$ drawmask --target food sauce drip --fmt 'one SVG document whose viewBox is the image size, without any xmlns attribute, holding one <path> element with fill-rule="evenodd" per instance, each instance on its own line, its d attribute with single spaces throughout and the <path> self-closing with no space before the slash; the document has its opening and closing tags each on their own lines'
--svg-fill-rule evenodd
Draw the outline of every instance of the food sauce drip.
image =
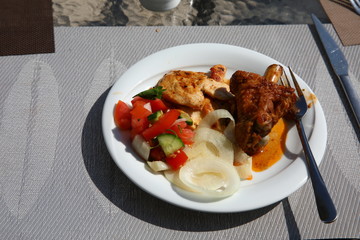
<svg viewBox="0 0 360 240">
<path fill-rule="evenodd" d="M 284 153 L 285 149 L 286 138 L 287 132 L 287 128 L 285 123 L 283 119 L 280 119 L 276 125 L 274 126 L 269 135 L 269 141 L 262 151 L 252 156 L 252 170 L 256 172 L 260 172 L 267 169 L 280 160 Z"/>
</svg>

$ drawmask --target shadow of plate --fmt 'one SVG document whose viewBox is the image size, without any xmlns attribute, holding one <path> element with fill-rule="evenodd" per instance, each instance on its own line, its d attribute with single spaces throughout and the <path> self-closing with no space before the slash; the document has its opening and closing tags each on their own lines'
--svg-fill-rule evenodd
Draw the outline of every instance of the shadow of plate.
<svg viewBox="0 0 360 240">
<path fill-rule="evenodd" d="M 131 182 L 117 166 L 110 156 L 104 141 L 101 125 L 102 112 L 104 103 L 109 90 L 108 88 L 97 100 L 90 110 L 87 116 L 83 127 L 82 136 L 82 153 L 86 169 L 93 183 L 96 187 L 110 202 L 123 211 L 137 218 L 152 224 L 165 228 L 183 231 L 197 231 L 195 232 L 221 230 L 236 227 L 252 221 L 266 214 L 279 204 L 279 202 L 263 208 L 251 211 L 238 213 L 211 213 L 189 210 L 173 205 L 154 197 L 141 189 Z"/>
</svg>

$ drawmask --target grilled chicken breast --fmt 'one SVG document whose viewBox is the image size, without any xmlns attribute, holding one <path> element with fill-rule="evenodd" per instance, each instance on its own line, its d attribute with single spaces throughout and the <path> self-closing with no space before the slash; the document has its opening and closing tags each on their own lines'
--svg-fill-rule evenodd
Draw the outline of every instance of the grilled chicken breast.
<svg viewBox="0 0 360 240">
<path fill-rule="evenodd" d="M 163 78 L 158 82 L 158 86 L 162 86 L 162 87 L 167 90 L 163 93 L 163 97 L 166 101 L 191 108 L 197 110 L 202 110 L 207 104 L 207 97 L 213 98 L 225 101 L 233 98 L 234 97 L 230 92 L 229 85 L 223 81 L 225 74 L 224 72 L 218 74 L 218 81 L 211 78 L 204 72 L 199 72 L 176 70 L 165 74 Z"/>
<path fill-rule="evenodd" d="M 220 64 L 212 66 L 209 73 L 178 70 L 174 70 L 164 75 L 157 85 L 162 87 L 167 90 L 163 92 L 163 99 L 168 105 L 182 110 L 188 113 L 191 117 L 194 123 L 194 128 L 198 125 L 202 118 L 215 109 L 228 107 L 234 105 L 228 103 L 234 101 L 234 95 L 229 90 L 229 79 L 225 79 L 227 68 Z"/>
</svg>

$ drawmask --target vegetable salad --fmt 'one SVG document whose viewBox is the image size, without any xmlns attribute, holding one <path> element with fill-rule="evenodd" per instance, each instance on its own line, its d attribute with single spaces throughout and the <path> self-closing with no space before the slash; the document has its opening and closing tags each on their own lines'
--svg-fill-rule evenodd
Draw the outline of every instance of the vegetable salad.
<svg viewBox="0 0 360 240">
<path fill-rule="evenodd" d="M 190 115 L 178 109 L 170 109 L 162 100 L 162 93 L 166 90 L 161 87 L 155 87 L 140 93 L 133 97 L 130 106 L 124 102 L 119 100 L 114 109 L 114 120 L 117 127 L 122 130 L 130 131 L 133 148 L 147 163 L 154 172 L 163 172 L 164 176 L 172 183 L 181 188 L 207 197 L 218 198 L 228 197 L 238 191 L 241 179 L 252 179 L 251 164 L 252 158 L 248 156 L 234 144 L 234 120 L 232 116 L 227 110 L 219 109 L 207 114 L 194 131 Z M 213 125 L 223 118 L 229 119 L 229 123 L 223 132 L 212 129 Z"/>
</svg>

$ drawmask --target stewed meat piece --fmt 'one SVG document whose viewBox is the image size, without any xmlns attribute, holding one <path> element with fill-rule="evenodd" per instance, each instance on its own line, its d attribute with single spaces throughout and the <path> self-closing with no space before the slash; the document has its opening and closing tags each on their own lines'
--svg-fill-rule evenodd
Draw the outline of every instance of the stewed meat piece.
<svg viewBox="0 0 360 240">
<path fill-rule="evenodd" d="M 280 85 L 273 82 L 269 81 L 263 76 L 253 73 L 239 70 L 234 73 L 230 80 L 230 91 L 235 95 L 236 111 L 235 120 L 236 118 L 235 134 L 238 145 L 250 156 L 255 154 L 260 151 L 263 146 L 262 139 L 269 134 L 272 128 L 278 121 L 281 117 L 291 117 L 297 110 L 295 104 L 296 100 L 296 96 L 293 88 Z"/>
</svg>

